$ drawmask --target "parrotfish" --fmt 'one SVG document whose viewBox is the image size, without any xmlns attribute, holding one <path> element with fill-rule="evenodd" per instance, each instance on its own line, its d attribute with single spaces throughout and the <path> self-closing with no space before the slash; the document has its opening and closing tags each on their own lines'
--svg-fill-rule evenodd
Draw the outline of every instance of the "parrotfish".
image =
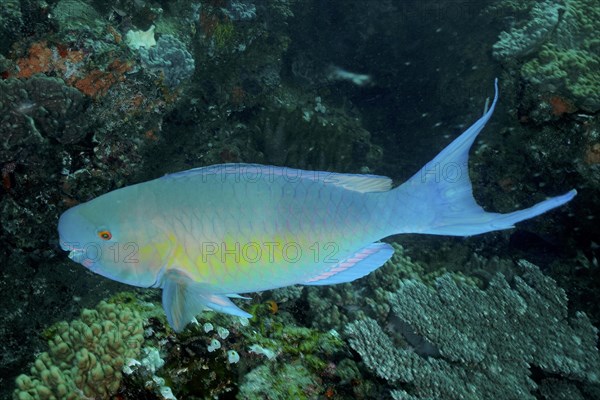
<svg viewBox="0 0 600 400">
<path fill-rule="evenodd" d="M 72 208 L 62 214 L 58 226 L 61 247 L 69 252 L 69 258 L 102 276 L 134 286 L 162 288 L 162 303 L 170 324 L 177 333 L 206 308 L 238 316 L 252 317 L 229 300 L 242 294 L 294 285 L 327 285 L 353 281 L 382 266 L 393 254 L 393 247 L 380 240 L 391 235 L 406 233 L 465 236 L 510 228 L 519 222 L 536 216 L 570 201 L 576 194 L 575 190 L 545 200 L 529 208 L 504 214 L 487 212 L 475 202 L 468 173 L 468 152 L 476 137 L 491 117 L 498 99 L 498 89 L 496 80 L 494 100 L 485 114 L 406 182 L 393 189 L 391 179 L 383 176 L 312 171 L 253 164 L 227 164 L 196 168 L 115 190 Z"/>
</svg>

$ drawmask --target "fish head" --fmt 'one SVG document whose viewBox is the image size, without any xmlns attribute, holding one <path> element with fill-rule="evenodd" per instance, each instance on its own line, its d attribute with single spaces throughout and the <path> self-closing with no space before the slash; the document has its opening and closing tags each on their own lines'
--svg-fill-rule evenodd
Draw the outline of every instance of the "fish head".
<svg viewBox="0 0 600 400">
<path fill-rule="evenodd" d="M 151 234 L 148 230 L 148 223 L 144 219 L 135 202 L 127 201 L 126 196 L 122 196 L 124 189 L 119 189 L 69 209 L 60 216 L 58 227 L 60 245 L 63 250 L 68 251 L 70 259 L 81 264 L 93 272 L 119 282 L 141 287 L 149 287 L 155 284 L 164 262 L 156 247 L 151 241 Z"/>
</svg>

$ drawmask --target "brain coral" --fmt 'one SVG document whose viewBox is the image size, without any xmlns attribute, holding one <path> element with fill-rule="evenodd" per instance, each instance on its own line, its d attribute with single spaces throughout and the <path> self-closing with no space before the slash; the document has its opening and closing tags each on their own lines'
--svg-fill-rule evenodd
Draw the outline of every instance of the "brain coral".
<svg viewBox="0 0 600 400">
<path fill-rule="evenodd" d="M 13 398 L 17 400 L 50 399 L 72 400 L 84 398 L 107 399 L 119 389 L 122 376 L 121 371 L 126 359 L 138 357 L 143 340 L 143 324 L 139 313 L 119 304 L 111 304 L 101 301 L 95 309 L 84 309 L 81 313 L 81 318 L 68 323 L 60 322 L 52 328 L 53 337 L 49 342 L 49 351 L 43 353 L 36 359 L 29 375 L 22 374 L 16 379 L 17 386 Z"/>
</svg>

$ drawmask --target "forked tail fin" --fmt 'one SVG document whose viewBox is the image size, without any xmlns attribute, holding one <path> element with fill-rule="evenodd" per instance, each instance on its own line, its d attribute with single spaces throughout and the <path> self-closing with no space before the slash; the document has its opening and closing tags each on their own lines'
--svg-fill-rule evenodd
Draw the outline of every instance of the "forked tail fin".
<svg viewBox="0 0 600 400">
<path fill-rule="evenodd" d="M 407 207 L 419 214 L 409 217 L 412 226 L 420 233 L 460 236 L 466 236 L 510 228 L 519 222 L 536 216 L 570 201 L 576 194 L 576 190 L 572 190 L 560 196 L 550 198 L 529 208 L 504 214 L 487 212 L 477 204 L 472 194 L 472 187 L 468 172 L 468 152 L 477 136 L 491 117 L 498 99 L 498 83 L 495 79 L 495 96 L 492 104 L 485 114 L 404 184 L 397 188 L 398 192 Z"/>
</svg>

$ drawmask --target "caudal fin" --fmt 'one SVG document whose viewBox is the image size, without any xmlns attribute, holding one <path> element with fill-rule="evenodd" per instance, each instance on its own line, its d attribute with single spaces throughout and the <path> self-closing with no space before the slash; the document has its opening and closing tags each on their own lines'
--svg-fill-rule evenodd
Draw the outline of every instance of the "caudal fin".
<svg viewBox="0 0 600 400">
<path fill-rule="evenodd" d="M 468 172 L 468 152 L 477 136 L 491 117 L 498 99 L 498 84 L 496 78 L 494 100 L 488 111 L 409 180 L 398 188 L 398 192 L 402 197 L 404 202 L 415 203 L 411 208 L 419 211 L 423 217 L 415 216 L 415 224 L 419 233 L 461 236 L 466 236 L 510 228 L 519 222 L 536 216 L 570 201 L 576 194 L 576 190 L 572 190 L 562 195 L 545 200 L 529 208 L 504 214 L 487 212 L 478 205 L 472 195 L 472 187 Z"/>
</svg>

